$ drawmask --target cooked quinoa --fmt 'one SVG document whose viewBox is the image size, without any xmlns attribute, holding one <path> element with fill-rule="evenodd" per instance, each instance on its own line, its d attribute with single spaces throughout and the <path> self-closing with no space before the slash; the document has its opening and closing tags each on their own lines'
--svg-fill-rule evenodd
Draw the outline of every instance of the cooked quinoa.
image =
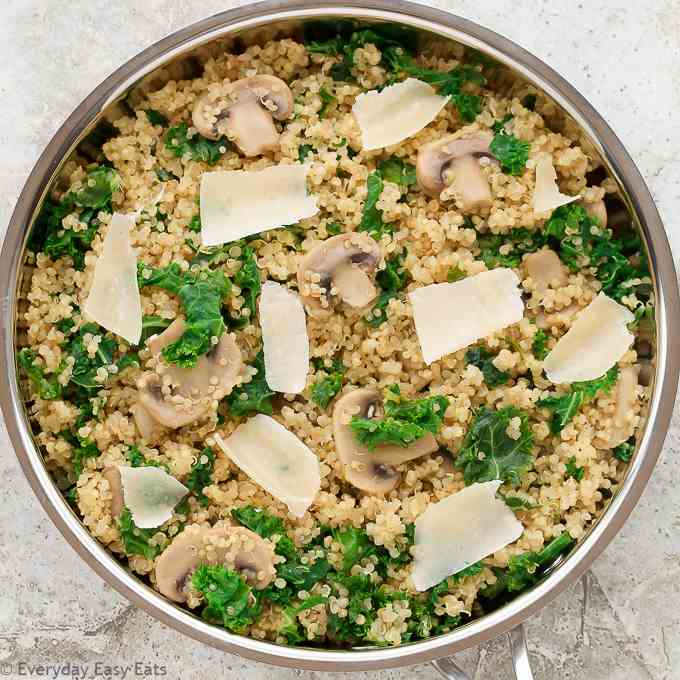
<svg viewBox="0 0 680 680">
<path fill-rule="evenodd" d="M 600 383 L 586 387 L 553 384 L 544 376 L 543 359 L 580 313 L 603 289 L 636 315 L 636 334 L 651 305 L 643 255 L 630 234 L 606 232 L 603 223 L 618 187 L 600 171 L 600 162 L 551 102 L 528 86 L 511 85 L 491 65 L 469 58 L 454 44 L 446 58 L 420 54 L 409 64 L 421 70 L 468 73 L 459 92 L 426 128 L 391 148 L 362 152 L 360 129 L 351 110 L 357 96 L 405 77 L 386 55 L 395 44 L 356 35 L 350 47 L 279 39 L 235 54 L 212 53 L 198 77 L 150 83 L 135 92 L 96 163 L 79 156 L 68 162 L 42 216 L 29 256 L 34 268 L 19 329 L 20 362 L 28 371 L 25 393 L 44 461 L 91 534 L 141 578 L 158 587 L 156 567 L 177 536 L 212 527 L 213 537 L 201 550 L 201 566 L 177 587 L 185 606 L 232 631 L 280 643 L 328 646 L 363 644 L 395 645 L 448 631 L 498 606 L 537 580 L 544 569 L 584 535 L 604 510 L 625 472 L 648 394 L 638 375 L 640 341 L 634 344 Z M 143 377 L 163 373 L 164 359 L 146 344 L 184 312 L 180 296 L 148 281 L 174 263 L 180 273 L 221 272 L 232 284 L 222 303 L 222 315 L 246 366 L 239 379 L 192 422 L 142 437 L 134 414 Z M 429 506 L 486 477 L 476 471 L 488 451 L 462 466 L 461 452 L 471 450 L 472 424 L 484 413 L 505 415 L 500 435 L 525 447 L 526 461 L 507 473 L 500 491 L 525 529 L 520 539 L 424 593 L 417 593 L 412 580 L 414 520 Z M 306 277 L 307 290 L 299 290 L 298 270 L 306 254 L 328 238 L 360 231 L 376 240 L 378 297 L 367 306 L 327 305 L 327 315 L 306 315 L 311 358 L 306 387 L 300 394 L 275 394 L 263 383 L 260 326 L 254 300 L 260 288 L 244 270 L 252 256 L 261 282 L 274 281 L 307 295 L 321 291 L 319 275 Z M 388 493 L 370 493 L 349 483 L 334 442 L 333 411 L 338 399 L 364 387 L 375 387 L 386 399 L 427 400 L 432 409 L 437 450 L 394 467 L 399 481 Z M 214 248 L 201 248 L 198 198 L 202 173 L 211 170 L 250 170 L 301 162 L 309 163 L 308 190 L 318 201 L 319 213 L 292 226 Z M 498 266 L 511 267 L 521 280 L 525 318 L 429 365 L 424 364 L 407 293 L 430 284 L 456 281 Z M 235 465 L 215 443 L 257 412 L 269 413 L 318 456 L 322 488 L 300 519 Z M 284 80 L 294 97 L 292 116 L 276 123 L 277 147 L 248 158 L 231 139 L 204 140 L 193 125 L 192 112 L 205 93 L 219 94 L 227 84 L 264 73 Z M 144 338 L 136 348 L 81 315 L 113 211 L 139 214 L 130 236 L 139 260 Z M 490 203 L 470 211 L 452 183 L 437 198 L 424 194 L 414 176 L 420 148 L 454 132 L 461 140 L 481 135 L 511 137 L 520 153 L 519 166 L 479 161 L 492 196 Z M 169 520 L 154 530 L 135 528 L 128 509 L 111 506 L 117 492 L 110 470 L 118 466 L 159 466 L 191 489 Z M 541 239 L 560 216 L 585 223 L 588 234 L 571 238 L 572 251 L 553 242 L 561 261 L 561 276 L 544 285 L 531 278 L 527 258 L 546 244 Z M 548 155 L 556 171 L 560 191 L 582 199 L 552 213 L 535 214 L 532 207 L 537 159 Z M 243 547 L 260 550 L 272 573 L 239 571 L 238 554 Z M 633 274 L 612 282 L 607 264 L 618 252 Z M 617 412 L 624 375 L 635 375 L 624 413 Z M 614 255 L 588 250 L 589 236 L 614 245 Z M 382 182 L 373 208 L 368 186 Z"/>
</svg>

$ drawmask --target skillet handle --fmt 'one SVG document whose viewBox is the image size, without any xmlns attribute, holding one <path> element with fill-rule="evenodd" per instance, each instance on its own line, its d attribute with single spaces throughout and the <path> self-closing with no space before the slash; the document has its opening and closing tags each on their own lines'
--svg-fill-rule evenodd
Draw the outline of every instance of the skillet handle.
<svg viewBox="0 0 680 680">
<path fill-rule="evenodd" d="M 535 680 L 531 669 L 524 626 L 520 625 L 510 631 L 508 635 L 512 654 L 513 665 L 515 674 L 517 680 Z M 470 680 L 467 674 L 457 665 L 452 657 L 446 657 L 433 661 L 432 664 L 440 674 L 440 675 L 448 680 Z"/>
</svg>

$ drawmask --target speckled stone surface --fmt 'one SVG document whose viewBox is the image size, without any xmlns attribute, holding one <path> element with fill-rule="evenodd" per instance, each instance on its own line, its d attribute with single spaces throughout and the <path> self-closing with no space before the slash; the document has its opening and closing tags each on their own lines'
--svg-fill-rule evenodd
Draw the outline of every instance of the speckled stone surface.
<svg viewBox="0 0 680 680">
<path fill-rule="evenodd" d="M 28 665 L 72 663 L 105 673 L 107 665 L 160 664 L 169 678 L 237 678 L 252 680 L 319 678 L 325 674 L 276 669 L 214 650 L 179 635 L 130 605 L 84 565 L 48 520 L 26 484 L 3 428 L 0 434 L 0 578 L 0 676 L 28 678 Z M 677 0 L 558 2 L 554 0 L 431 0 L 427 4 L 452 10 L 504 34 L 552 65 L 582 92 L 607 119 L 624 142 L 648 182 L 680 255 L 680 7 Z M 676 416 L 659 465 L 643 498 L 627 525 L 583 581 L 561 596 L 527 625 L 536 680 L 668 680 L 680 678 L 680 421 Z M 0 5 L 0 150 L 0 225 L 3 232 L 20 188 L 37 157 L 58 126 L 89 91 L 118 66 L 151 43 L 190 22 L 241 3 L 228 0 L 116 0 L 4 0 Z M 513 677 L 505 639 L 460 654 L 460 663 L 477 680 L 509 680 Z M 437 678 L 434 668 L 424 665 L 415 668 L 353 675 L 394 680 Z"/>
</svg>

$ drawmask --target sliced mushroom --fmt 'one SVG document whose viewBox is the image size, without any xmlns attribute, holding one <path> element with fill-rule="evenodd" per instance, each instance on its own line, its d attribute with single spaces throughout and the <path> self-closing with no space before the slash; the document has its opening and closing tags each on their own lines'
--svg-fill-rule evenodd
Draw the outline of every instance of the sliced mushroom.
<svg viewBox="0 0 680 680">
<path fill-rule="evenodd" d="M 120 473 L 117 466 L 109 466 L 104 469 L 102 474 L 109 484 L 111 495 L 111 503 L 110 505 L 111 515 L 114 520 L 118 519 L 122 513 L 124 508 L 124 500 L 123 491 Z"/>
<path fill-rule="evenodd" d="M 304 256 L 298 267 L 297 277 L 299 290 L 305 305 L 310 311 L 321 313 L 329 311 L 341 301 L 355 308 L 361 308 L 369 304 L 377 295 L 377 290 L 374 282 L 376 270 L 381 255 L 380 248 L 374 239 L 363 233 L 351 232 L 332 237 L 322 242 Z"/>
<path fill-rule="evenodd" d="M 598 220 L 601 228 L 607 228 L 608 217 L 606 205 L 604 200 L 601 199 L 592 203 L 581 203 L 586 212 L 589 216 Z"/>
<path fill-rule="evenodd" d="M 139 401 L 132 412 L 140 434 L 149 441 L 157 439 L 159 435 L 152 422 L 174 429 L 184 426 L 202 417 L 209 409 L 213 401 L 221 399 L 228 394 L 239 381 L 244 366 L 241 353 L 232 334 L 224 334 L 211 350 L 199 358 L 194 368 L 184 368 L 174 365 L 160 364 L 157 369 L 159 374 L 151 373 L 145 374 L 138 383 Z M 185 324 L 183 317 L 178 317 L 164 332 L 151 338 L 148 344 L 152 354 L 158 355 L 164 347 L 179 339 L 184 334 Z"/>
<path fill-rule="evenodd" d="M 552 286 L 556 288 L 567 285 L 568 277 L 566 269 L 556 253 L 550 249 L 543 249 L 527 255 L 524 260 L 524 265 L 528 274 L 536 285 L 539 291 L 543 291 Z"/>
<path fill-rule="evenodd" d="M 333 426 L 335 446 L 339 457 L 344 466 L 345 477 L 348 482 L 361 490 L 374 494 L 386 494 L 399 484 L 401 474 L 395 470 L 395 466 L 437 451 L 438 445 L 433 435 L 429 433 L 415 441 L 407 447 L 383 444 L 371 451 L 359 442 L 349 424 L 353 416 L 372 418 L 378 416 L 382 409 L 382 396 L 378 390 L 371 388 L 362 388 L 350 392 L 336 401 L 333 413 Z"/>
<path fill-rule="evenodd" d="M 171 600 L 178 602 L 186 601 L 189 582 L 194 571 L 201 563 L 220 564 L 240 572 L 248 583 L 256 589 L 263 589 L 275 578 L 274 553 L 273 547 L 255 533 L 245 528 L 223 524 L 212 527 L 194 524 L 187 527 L 173 539 L 171 543 L 158 558 L 155 569 L 156 584 L 160 592 Z"/>
<path fill-rule="evenodd" d="M 489 150 L 490 135 L 480 135 L 467 138 L 456 138 L 453 134 L 425 145 L 419 149 L 416 168 L 418 185 L 428 196 L 439 197 L 447 185 L 452 185 L 461 210 L 468 213 L 490 206 L 492 199 L 490 186 L 480 164 L 480 158 L 496 160 Z"/>
<path fill-rule="evenodd" d="M 209 406 L 204 400 L 197 402 L 175 394 L 165 394 L 160 377 L 153 373 L 147 373 L 137 382 L 139 402 L 160 425 L 173 429 L 177 429 L 197 420 L 205 414 Z M 165 388 L 170 392 L 170 388 Z"/>
<path fill-rule="evenodd" d="M 155 442 L 161 439 L 166 429 L 156 421 L 150 412 L 142 403 L 138 401 L 133 406 L 131 410 L 138 431 L 142 439 L 148 443 Z"/>
<path fill-rule="evenodd" d="M 638 374 L 639 370 L 638 366 L 629 366 L 621 369 L 614 391 L 615 410 L 611 429 L 607 437 L 600 433 L 593 439 L 593 445 L 597 448 L 613 448 L 628 440 L 633 432 L 633 425 L 629 415 L 634 412 L 634 408 L 637 400 Z"/>
<path fill-rule="evenodd" d="M 214 347 L 199 358 L 194 368 L 184 368 L 174 365 L 163 365 L 162 374 L 170 377 L 171 384 L 177 393 L 187 398 L 198 399 L 205 397 L 220 399 L 227 395 L 239 381 L 244 366 L 241 354 L 233 335 L 224 333 Z M 183 335 L 185 328 L 184 318 L 178 316 L 163 333 L 153 337 L 148 344 L 150 351 L 157 356 L 164 347 L 176 341 Z"/>
<path fill-rule="evenodd" d="M 192 115 L 192 122 L 200 134 L 210 139 L 216 140 L 225 135 L 236 144 L 245 156 L 254 156 L 279 148 L 279 133 L 272 119 L 285 120 L 291 116 L 293 109 L 293 96 L 287 84 L 276 76 L 262 74 L 243 79 L 227 84 L 223 90 L 210 91 L 197 100 Z"/>
</svg>

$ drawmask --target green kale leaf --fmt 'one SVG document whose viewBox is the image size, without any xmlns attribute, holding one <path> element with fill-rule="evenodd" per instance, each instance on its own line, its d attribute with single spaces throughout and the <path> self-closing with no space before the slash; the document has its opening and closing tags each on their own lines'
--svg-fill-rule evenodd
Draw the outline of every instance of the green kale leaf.
<svg viewBox="0 0 680 680">
<path fill-rule="evenodd" d="M 221 565 L 200 564 L 192 576 L 192 586 L 204 597 L 205 603 L 202 613 L 203 618 L 210 622 L 220 624 L 230 631 L 238 633 L 242 632 L 259 618 L 261 611 L 261 605 L 241 576 Z"/>
<path fill-rule="evenodd" d="M 209 500 L 203 492 L 204 488 L 212 484 L 212 476 L 215 460 L 215 454 L 210 447 L 205 447 L 202 451 L 193 465 L 187 478 L 185 485 L 196 497 L 201 505 L 205 507 L 209 504 Z"/>
<path fill-rule="evenodd" d="M 212 166 L 219 160 L 223 153 L 222 149 L 226 148 L 230 144 L 225 138 L 216 141 L 210 140 L 196 133 L 190 137 L 187 123 L 181 123 L 176 126 L 169 128 L 165 135 L 165 147 L 178 158 L 188 158 L 192 160 L 204 162 Z"/>
<path fill-rule="evenodd" d="M 619 460 L 625 463 L 629 463 L 635 451 L 635 445 L 634 440 L 630 441 L 630 440 L 619 445 L 613 449 L 613 455 Z"/>
<path fill-rule="evenodd" d="M 378 272 L 376 280 L 381 290 L 378 300 L 372 309 L 365 317 L 365 323 L 372 327 L 378 327 L 387 320 L 387 310 L 390 300 L 396 297 L 406 286 L 410 279 L 409 271 L 402 267 L 406 254 L 405 250 L 386 261 L 384 269 Z"/>
<path fill-rule="evenodd" d="M 408 187 L 416 184 L 416 171 L 415 166 L 396 157 L 392 157 L 380 162 L 377 169 L 383 180 L 397 184 L 404 187 Z"/>
<path fill-rule="evenodd" d="M 479 592 L 486 599 L 497 599 L 506 594 L 520 592 L 535 584 L 543 574 L 546 568 L 550 567 L 558 557 L 568 551 L 572 546 L 574 541 L 568 532 L 564 532 L 541 550 L 537 552 L 527 552 L 518 556 L 511 557 L 505 569 L 494 568 L 494 572 L 497 578 L 497 582 L 485 588 Z"/>
<path fill-rule="evenodd" d="M 606 394 L 610 393 L 618 378 L 619 371 L 618 366 L 613 366 L 605 375 L 600 378 L 589 381 L 572 383 L 569 392 L 562 396 L 552 395 L 538 401 L 537 406 L 549 409 L 553 412 L 550 428 L 553 434 L 559 434 L 566 425 L 571 421 L 582 406 L 592 400 L 600 391 Z"/>
<path fill-rule="evenodd" d="M 520 484 L 522 475 L 533 467 L 533 434 L 529 426 L 527 414 L 516 407 L 510 406 L 497 410 L 485 406 L 478 410 L 463 443 L 463 447 L 455 460 L 455 466 L 463 470 L 466 485 L 498 479 L 516 486 Z M 520 431 L 518 440 L 511 438 L 506 431 L 511 420 L 516 417 L 520 418 Z"/>
<path fill-rule="evenodd" d="M 386 224 L 383 220 L 381 211 L 377 208 L 377 204 L 383 189 L 383 180 L 380 172 L 376 171 L 367 176 L 367 197 L 363 209 L 361 220 L 357 231 L 368 232 L 375 240 L 379 241 L 385 233 L 392 233 L 393 229 L 392 225 Z"/>
<path fill-rule="evenodd" d="M 300 163 L 304 163 L 307 157 L 315 152 L 315 150 L 313 146 L 309 144 L 301 144 L 298 148 L 298 159 Z"/>
<path fill-rule="evenodd" d="M 649 300 L 651 293 L 650 283 L 637 282 L 650 275 L 639 236 L 632 231 L 616 238 L 610 229 L 603 229 L 596 218 L 591 217 L 582 206 L 575 202 L 556 209 L 544 226 L 544 231 L 550 240 L 558 242 L 557 252 L 564 263 L 574 272 L 580 271 L 585 260 L 585 265 L 593 268 L 595 276 L 602 284 L 602 292 L 620 302 L 623 297 L 635 293 L 642 302 Z"/>
<path fill-rule="evenodd" d="M 387 49 L 384 56 L 394 74 L 401 74 L 421 80 L 435 87 L 441 96 L 450 96 L 452 102 L 457 108 L 462 120 L 469 123 L 474 121 L 481 110 L 481 98 L 477 95 L 464 92 L 462 88 L 467 82 L 480 86 L 486 85 L 486 79 L 480 71 L 469 65 L 460 66 L 447 71 L 439 71 L 417 66 L 401 47 Z"/>
<path fill-rule="evenodd" d="M 275 393 L 269 387 L 265 379 L 264 358 L 263 352 L 261 349 L 256 356 L 252 366 L 258 371 L 249 382 L 236 387 L 226 399 L 229 406 L 229 413 L 234 417 L 244 416 L 256 413 L 263 413 L 267 415 L 272 415 L 273 411 L 272 399 Z"/>
<path fill-rule="evenodd" d="M 579 482 L 582 480 L 585 474 L 585 468 L 576 465 L 576 457 L 572 456 L 566 463 L 566 472 L 567 476 L 572 478 Z"/>
<path fill-rule="evenodd" d="M 143 529 L 136 526 L 132 518 L 130 510 L 126 507 L 123 511 L 118 521 L 118 525 L 122 544 L 126 555 L 140 555 L 149 560 L 153 560 L 161 551 L 160 546 L 149 543 L 151 539 L 159 530 L 155 528 L 149 529 Z"/>
<path fill-rule="evenodd" d="M 292 605 L 284 608 L 282 614 L 283 619 L 282 623 L 278 629 L 278 633 L 285 637 L 289 645 L 299 644 L 305 641 L 307 638 L 303 632 L 297 617 L 300 613 L 316 606 L 327 602 L 327 598 L 320 596 L 312 596 L 307 598 L 300 604 L 296 606 Z"/>
<path fill-rule="evenodd" d="M 24 370 L 37 391 L 40 398 L 46 400 L 51 400 L 60 399 L 62 395 L 62 385 L 59 383 L 57 375 L 48 375 L 44 369 L 37 361 L 37 355 L 34 350 L 27 348 L 23 348 L 18 354 L 18 363 Z"/>
<path fill-rule="evenodd" d="M 145 113 L 149 122 L 153 125 L 164 127 L 168 125 L 168 119 L 162 114 L 156 110 L 150 108 L 144 110 Z"/>
<path fill-rule="evenodd" d="M 231 283 L 221 270 L 192 272 L 182 272 L 177 263 L 171 263 L 168 267 L 155 269 L 139 263 L 138 279 L 140 287 L 151 285 L 156 285 L 179 297 L 186 317 L 184 333 L 179 339 L 163 348 L 162 355 L 168 362 L 190 368 L 196 365 L 198 358 L 213 348 L 213 338 L 220 338 L 226 329 L 221 312 L 223 298 L 230 294 Z"/>
<path fill-rule="evenodd" d="M 532 352 L 537 359 L 542 360 L 548 355 L 549 351 L 547 347 L 548 336 L 543 329 L 538 329 L 535 334 L 532 343 Z"/>
<path fill-rule="evenodd" d="M 229 324 L 231 328 L 240 328 L 251 322 L 257 315 L 257 300 L 261 291 L 261 281 L 255 253 L 252 247 L 245 245 L 241 247 L 241 254 L 238 259 L 240 260 L 241 266 L 234 276 L 234 284 L 240 288 L 240 295 L 244 301 L 238 317 L 229 319 Z"/>
<path fill-rule="evenodd" d="M 440 395 L 410 400 L 401 397 L 398 386 L 394 385 L 387 390 L 387 397 L 384 403 L 384 418 L 376 419 L 353 416 L 350 425 L 358 441 L 370 450 L 381 444 L 396 444 L 405 448 L 428 432 L 435 434 L 440 430 L 446 409 L 449 403 L 448 398 Z"/>
<path fill-rule="evenodd" d="M 522 175 L 525 169 L 529 154 L 531 143 L 521 140 L 514 135 L 507 133 L 503 127 L 500 131 L 497 131 L 489 146 L 490 152 L 499 160 L 503 172 L 510 175 L 517 176 Z"/>
<path fill-rule="evenodd" d="M 329 93 L 326 89 L 322 87 L 319 91 L 319 96 L 321 100 L 322 104 L 318 111 L 318 115 L 319 119 L 323 119 L 327 113 L 330 106 L 337 101 L 336 97 Z"/>
<path fill-rule="evenodd" d="M 468 349 L 465 355 L 465 360 L 467 365 L 473 365 L 480 369 L 483 375 L 484 381 L 489 388 L 493 388 L 507 383 L 510 377 L 508 373 L 497 369 L 493 363 L 493 359 L 497 356 L 483 346 L 478 346 Z"/>
<path fill-rule="evenodd" d="M 337 395 L 342 388 L 344 374 L 346 369 L 340 360 L 334 360 L 332 368 L 326 368 L 323 364 L 319 367 L 326 371 L 327 376 L 313 384 L 311 390 L 311 397 L 314 402 L 324 410 L 333 398 Z"/>
</svg>

